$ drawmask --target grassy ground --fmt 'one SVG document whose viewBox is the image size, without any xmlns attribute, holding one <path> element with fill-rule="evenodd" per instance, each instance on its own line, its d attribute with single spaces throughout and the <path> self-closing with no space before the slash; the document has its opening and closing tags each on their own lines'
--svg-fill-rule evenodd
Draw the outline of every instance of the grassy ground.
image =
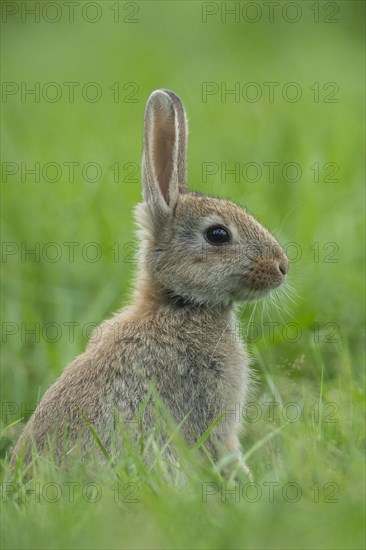
<svg viewBox="0 0 366 550">
<path fill-rule="evenodd" d="M 240 1 L 237 16 L 225 15 L 222 3 L 176 2 L 97 3 L 100 12 L 75 8 L 74 21 L 66 10 L 41 12 L 38 23 L 19 2 L 2 4 L 3 155 L 2 402 L 3 548 L 364 548 L 364 498 L 363 211 L 364 149 L 363 2 L 301 2 L 301 16 L 285 1 L 275 10 L 272 23 L 265 3 L 257 2 L 259 12 Z M 6 450 L 14 443 L 23 423 L 12 424 L 32 411 L 38 398 L 76 354 L 83 350 L 92 327 L 128 301 L 135 262 L 135 240 L 131 210 L 140 197 L 140 162 L 143 109 L 148 94 L 157 87 L 171 88 L 183 98 L 190 120 L 189 175 L 192 189 L 219 194 L 246 205 L 284 243 L 292 260 L 290 283 L 294 289 L 293 300 L 277 300 L 280 309 L 260 305 L 242 308 L 241 322 L 258 376 L 257 396 L 245 413 L 246 433 L 242 442 L 256 482 L 225 483 L 209 466 L 204 467 L 189 455 L 171 481 L 167 480 L 159 450 L 153 470 L 143 465 L 140 454 L 132 448 L 118 465 L 91 472 L 78 463 L 68 474 L 42 462 L 39 473 L 20 494 L 13 495 L 16 480 L 9 475 Z M 224 93 L 235 88 L 237 96 Z M 37 95 L 25 94 L 33 87 Z M 235 167 L 237 174 L 224 173 Z"/>
</svg>

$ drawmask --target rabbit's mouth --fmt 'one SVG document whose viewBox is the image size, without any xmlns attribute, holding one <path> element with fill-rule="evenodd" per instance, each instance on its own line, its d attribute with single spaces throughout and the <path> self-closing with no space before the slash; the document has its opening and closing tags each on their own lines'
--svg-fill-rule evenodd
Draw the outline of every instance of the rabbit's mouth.
<svg viewBox="0 0 366 550">
<path fill-rule="evenodd" d="M 253 289 L 248 287 L 244 287 L 237 293 L 236 294 L 236 300 L 246 302 L 259 300 L 267 296 L 274 288 L 269 288 L 258 290 L 260 289 Z"/>
</svg>

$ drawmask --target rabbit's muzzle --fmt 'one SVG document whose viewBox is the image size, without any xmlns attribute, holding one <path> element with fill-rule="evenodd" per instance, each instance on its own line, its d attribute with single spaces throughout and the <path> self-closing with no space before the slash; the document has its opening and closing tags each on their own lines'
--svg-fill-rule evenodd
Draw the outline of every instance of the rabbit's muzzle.
<svg viewBox="0 0 366 550">
<path fill-rule="evenodd" d="M 285 254 L 278 258 L 270 257 L 262 257 L 252 262 L 251 266 L 248 269 L 246 276 L 246 286 L 254 291 L 268 291 L 279 287 L 285 282 L 287 273 L 289 268 L 289 262 Z"/>
</svg>

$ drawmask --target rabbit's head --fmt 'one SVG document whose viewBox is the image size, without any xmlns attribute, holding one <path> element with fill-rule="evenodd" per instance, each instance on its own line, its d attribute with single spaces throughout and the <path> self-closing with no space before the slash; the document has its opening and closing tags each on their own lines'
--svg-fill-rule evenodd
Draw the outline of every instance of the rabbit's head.
<svg viewBox="0 0 366 550">
<path fill-rule="evenodd" d="M 288 258 L 275 238 L 244 209 L 230 201 L 189 191 L 187 185 L 186 153 L 187 145 L 187 122 L 184 108 L 179 98 L 168 90 L 157 90 L 151 94 L 147 102 L 145 114 L 144 141 L 142 164 L 143 202 L 137 209 L 137 219 L 141 229 L 143 273 L 169 296 L 180 298 L 196 304 L 228 304 L 232 302 L 256 299 L 266 294 L 284 283 L 289 265 Z"/>
</svg>

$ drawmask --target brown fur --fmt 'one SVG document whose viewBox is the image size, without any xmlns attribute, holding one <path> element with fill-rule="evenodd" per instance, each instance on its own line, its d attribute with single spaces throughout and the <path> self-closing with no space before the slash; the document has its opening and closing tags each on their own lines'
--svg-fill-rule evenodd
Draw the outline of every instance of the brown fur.
<svg viewBox="0 0 366 550">
<path fill-rule="evenodd" d="M 123 422 L 132 421 L 152 382 L 177 423 L 188 417 L 181 430 L 189 445 L 193 445 L 222 412 L 224 416 L 209 441 L 210 451 L 217 456 L 217 441 L 230 451 L 239 451 L 240 418 L 232 412 L 246 403 L 251 379 L 245 347 L 238 337 L 235 302 L 258 298 L 284 282 L 288 268 L 288 260 L 279 244 L 246 210 L 229 201 L 189 192 L 186 180 L 186 156 L 187 126 L 184 108 L 177 96 L 171 92 L 160 90 L 152 93 L 146 106 L 143 160 L 143 202 L 135 209 L 142 247 L 132 304 L 101 325 L 94 334 L 85 351 L 68 366 L 57 381 L 49 388 L 23 432 L 13 453 L 13 458 L 22 451 L 28 463 L 31 458 L 31 446 L 33 441 L 40 453 L 45 452 L 50 437 L 56 439 L 56 460 L 60 459 L 78 443 L 85 454 L 96 445 L 85 421 L 86 417 L 108 449 L 112 446 L 117 412 Z M 230 232 L 231 242 L 224 245 L 211 245 L 205 237 L 205 230 L 212 225 L 224 226 Z M 143 427 L 148 431 L 152 426 L 152 416 L 146 411 Z"/>
</svg>

